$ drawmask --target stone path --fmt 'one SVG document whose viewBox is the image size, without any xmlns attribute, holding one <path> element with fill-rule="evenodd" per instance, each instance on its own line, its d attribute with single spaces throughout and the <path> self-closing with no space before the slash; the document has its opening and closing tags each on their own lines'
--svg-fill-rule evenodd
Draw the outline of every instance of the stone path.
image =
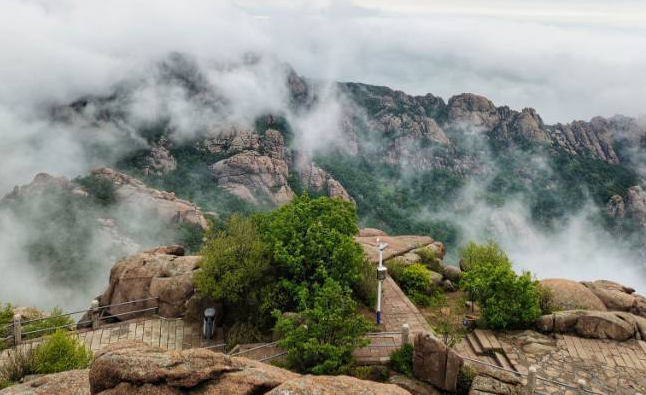
<svg viewBox="0 0 646 395">
<path fill-rule="evenodd" d="M 383 284 L 382 316 L 382 320 L 384 327 L 384 331 L 400 331 L 403 324 L 407 323 L 410 326 L 411 340 L 415 333 L 425 331 L 432 332 L 431 327 L 421 313 L 414 304 L 404 293 L 391 277 L 388 275 Z"/>
<path fill-rule="evenodd" d="M 147 344 L 169 350 L 178 350 L 197 347 L 205 347 L 223 343 L 223 337 L 221 327 L 214 340 L 206 341 L 202 337 L 200 324 L 187 324 L 181 319 L 147 318 L 106 325 L 94 331 L 90 330 L 82 330 L 73 334 L 95 353 L 106 345 L 129 339 L 142 340 Z M 22 350 L 32 349 L 42 342 L 42 338 L 25 341 L 18 347 Z M 0 361 L 7 357 L 8 349 L 0 353 Z M 221 351 L 221 348 L 214 348 Z"/>
<path fill-rule="evenodd" d="M 646 342 L 634 340 L 622 342 L 608 340 L 579 338 L 575 336 L 556 334 L 551 345 L 538 346 L 524 342 L 523 333 L 498 333 L 498 338 L 515 370 L 526 373 L 529 366 L 534 365 L 539 367 L 538 376 L 571 384 L 575 383 L 580 379 L 586 380 L 592 390 L 606 394 L 631 395 L 638 393 L 646 394 Z M 549 394 L 567 395 L 576 393 L 570 389 L 551 383 L 539 380 L 537 390 Z"/>
<path fill-rule="evenodd" d="M 403 292 L 393 279 L 389 275 L 383 283 L 382 310 L 382 329 L 387 334 L 373 334 L 368 337 L 370 344 L 363 348 L 356 350 L 353 355 L 359 364 L 367 365 L 384 363 L 389 360 L 390 354 L 395 350 L 401 347 L 402 341 L 401 334 L 391 332 L 401 332 L 403 324 L 408 324 L 410 328 L 409 341 L 413 341 L 414 337 L 417 332 L 427 331 L 432 332 L 431 327 L 417 308 Z"/>
</svg>

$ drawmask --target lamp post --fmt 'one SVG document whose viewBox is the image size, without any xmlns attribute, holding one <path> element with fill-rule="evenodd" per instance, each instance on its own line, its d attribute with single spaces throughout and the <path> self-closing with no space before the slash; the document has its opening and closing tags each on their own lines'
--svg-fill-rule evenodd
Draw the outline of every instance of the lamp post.
<svg viewBox="0 0 646 395">
<path fill-rule="evenodd" d="M 388 243 L 381 243 L 379 238 L 377 238 L 377 246 L 379 250 L 379 262 L 377 270 L 378 289 L 377 296 L 377 303 L 376 318 L 377 324 L 381 324 L 381 318 L 382 286 L 383 282 L 386 278 L 387 268 L 383 266 L 383 251 L 388 247 Z"/>
</svg>

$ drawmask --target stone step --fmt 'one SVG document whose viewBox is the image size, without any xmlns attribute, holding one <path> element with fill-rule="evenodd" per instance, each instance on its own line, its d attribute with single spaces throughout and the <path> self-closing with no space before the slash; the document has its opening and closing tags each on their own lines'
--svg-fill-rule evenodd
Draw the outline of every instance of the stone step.
<svg viewBox="0 0 646 395">
<path fill-rule="evenodd" d="M 512 369 L 513 371 L 513 367 L 512 365 L 505 354 L 500 352 L 494 352 L 494 357 L 496 361 L 498 366 L 508 369 Z"/>
<path fill-rule="evenodd" d="M 489 330 L 475 329 L 473 333 L 479 342 L 482 348 L 485 353 L 504 352 L 503 348 L 496 337 L 493 332 Z"/>
<path fill-rule="evenodd" d="M 466 337 L 467 337 L 467 341 L 471 348 L 474 352 L 477 355 L 481 355 L 485 354 L 484 350 L 483 349 L 477 338 L 473 333 L 469 333 Z"/>
</svg>

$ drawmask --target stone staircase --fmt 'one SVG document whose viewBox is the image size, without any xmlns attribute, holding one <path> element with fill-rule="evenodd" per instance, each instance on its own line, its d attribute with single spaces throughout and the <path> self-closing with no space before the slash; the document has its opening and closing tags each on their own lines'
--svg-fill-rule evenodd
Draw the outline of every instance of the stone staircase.
<svg viewBox="0 0 646 395">
<path fill-rule="evenodd" d="M 464 356 L 507 369 L 514 369 L 513 365 L 507 356 L 500 342 L 492 331 L 479 329 L 476 329 L 467 335 L 455 348 L 458 353 Z"/>
</svg>

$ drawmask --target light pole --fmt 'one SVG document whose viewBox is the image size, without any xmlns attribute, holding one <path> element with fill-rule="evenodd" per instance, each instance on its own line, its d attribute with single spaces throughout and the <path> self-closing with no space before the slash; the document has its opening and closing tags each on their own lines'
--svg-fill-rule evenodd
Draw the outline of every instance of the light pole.
<svg viewBox="0 0 646 395">
<path fill-rule="evenodd" d="M 379 238 L 377 238 L 377 246 L 379 250 L 379 261 L 377 271 L 378 288 L 377 297 L 377 305 L 376 318 L 377 324 L 381 324 L 381 308 L 382 290 L 382 286 L 383 282 L 386 278 L 387 268 L 383 266 L 383 251 L 388 247 L 388 243 L 381 243 Z"/>
</svg>

